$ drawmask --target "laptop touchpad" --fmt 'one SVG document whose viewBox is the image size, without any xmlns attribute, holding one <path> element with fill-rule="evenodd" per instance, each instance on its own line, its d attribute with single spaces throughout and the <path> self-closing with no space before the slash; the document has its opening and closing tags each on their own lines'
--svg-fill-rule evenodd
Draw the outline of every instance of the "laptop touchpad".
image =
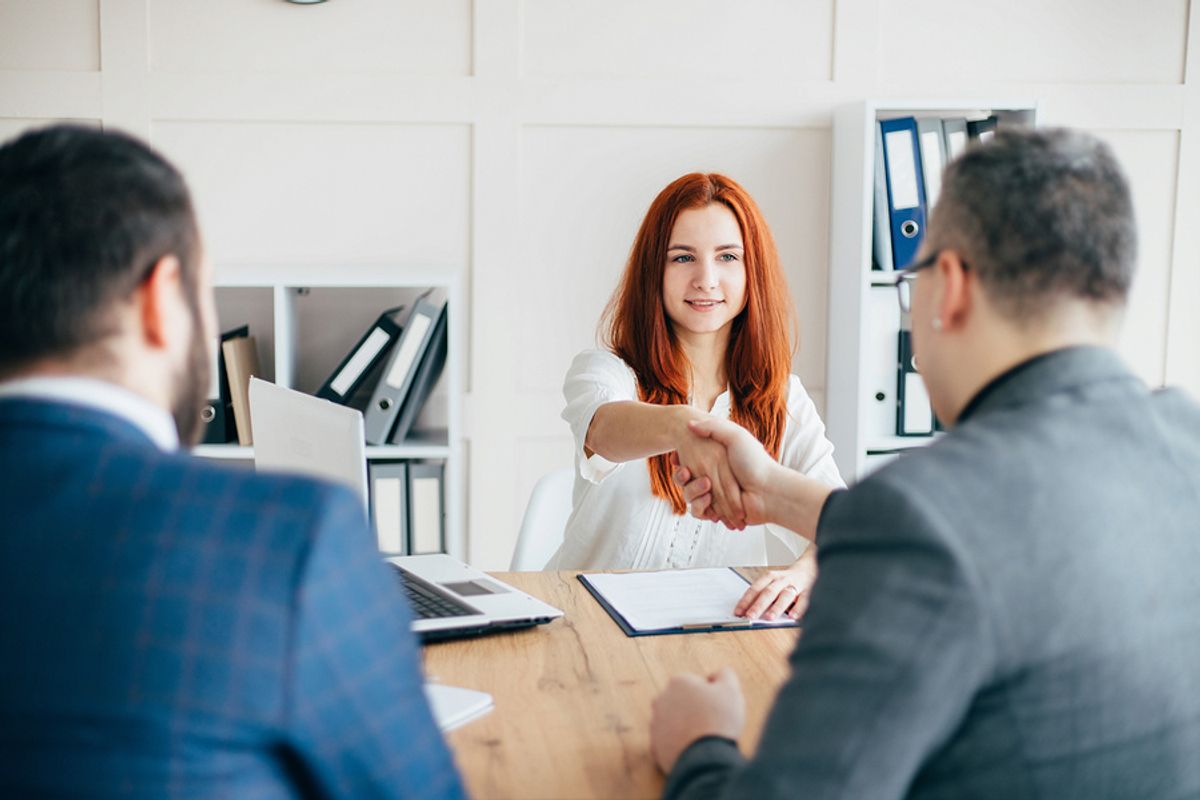
<svg viewBox="0 0 1200 800">
<path fill-rule="evenodd" d="M 441 586 L 461 596 L 473 596 L 504 593 L 509 591 L 507 588 L 487 580 L 474 580 L 469 581 L 442 583 Z"/>
</svg>

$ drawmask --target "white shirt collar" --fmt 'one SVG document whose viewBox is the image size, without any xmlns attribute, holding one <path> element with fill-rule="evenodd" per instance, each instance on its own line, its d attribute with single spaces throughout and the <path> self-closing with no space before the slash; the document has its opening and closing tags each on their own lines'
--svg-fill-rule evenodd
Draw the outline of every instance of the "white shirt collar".
<svg viewBox="0 0 1200 800">
<path fill-rule="evenodd" d="M 161 450 L 169 452 L 179 449 L 178 433 L 174 421 L 168 412 L 139 395 L 118 385 L 97 379 L 75 376 L 41 376 L 0 382 L 0 397 L 20 397 L 63 402 L 93 408 L 116 416 L 130 423 L 147 435 Z"/>
</svg>

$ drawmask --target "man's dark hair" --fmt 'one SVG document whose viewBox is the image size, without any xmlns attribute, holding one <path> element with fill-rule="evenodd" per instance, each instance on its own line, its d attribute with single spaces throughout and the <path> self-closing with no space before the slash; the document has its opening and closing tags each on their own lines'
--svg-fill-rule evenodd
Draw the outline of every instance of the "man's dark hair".
<svg viewBox="0 0 1200 800">
<path fill-rule="evenodd" d="M 131 136 L 79 126 L 58 125 L 29 132 L 0 147 L 0 376 L 46 357 L 68 357 L 86 345 L 100 341 L 116 331 L 115 306 L 129 298 L 161 257 L 173 254 L 180 260 L 185 296 L 195 315 L 198 307 L 199 236 L 190 195 L 179 172 L 151 148 Z"/>
<path fill-rule="evenodd" d="M 1132 201 L 1127 180 L 1109 147 L 1092 135 L 1065 129 L 999 130 L 991 141 L 971 148 L 947 167 L 930 226 L 931 246 L 957 249 L 1003 313 L 1025 321 L 1039 316 L 1061 299 L 1076 298 L 1119 307 L 1125 302 L 1135 269 L 1137 238 Z"/>
</svg>

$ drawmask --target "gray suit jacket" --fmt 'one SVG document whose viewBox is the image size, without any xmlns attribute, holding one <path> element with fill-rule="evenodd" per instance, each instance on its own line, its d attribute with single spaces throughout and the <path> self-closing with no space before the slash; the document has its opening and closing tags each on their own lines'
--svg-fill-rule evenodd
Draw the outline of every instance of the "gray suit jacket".
<svg viewBox="0 0 1200 800">
<path fill-rule="evenodd" d="M 787 681 L 769 717 L 758 753 L 747 762 L 727 739 L 704 738 L 687 749 L 668 779 L 665 797 L 794 798 L 1200 798 L 1200 408 L 1176 390 L 1150 392 L 1106 349 L 1077 347 L 1043 356 L 1016 369 L 981 393 L 968 418 L 932 446 L 901 458 L 849 490 L 831 496 L 822 513 L 818 535 L 820 573 Z"/>
</svg>

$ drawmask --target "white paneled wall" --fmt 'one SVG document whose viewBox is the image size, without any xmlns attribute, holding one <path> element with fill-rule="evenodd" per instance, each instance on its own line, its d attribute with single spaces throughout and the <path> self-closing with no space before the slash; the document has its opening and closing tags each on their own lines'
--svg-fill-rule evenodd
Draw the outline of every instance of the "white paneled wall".
<svg viewBox="0 0 1200 800">
<path fill-rule="evenodd" d="M 964 4 L 959 0 L 908 0 L 880 4 L 882 36 L 879 75 L 893 81 L 916 81 L 929 86 L 929 77 L 950 68 L 959 80 L 986 83 L 1000 80 L 1073 84 L 1180 84 L 1183 79 L 1187 39 L 1188 0 L 1155 0 L 1138 4 L 1125 0 L 1015 0 Z"/>
<path fill-rule="evenodd" d="M 470 127 L 465 125 L 170 121 L 153 123 L 151 139 L 174 159 L 188 176 L 213 259 L 216 264 L 253 263 L 324 263 L 339 267 L 349 263 L 396 261 L 418 265 L 451 266 L 467 263 L 469 248 L 470 185 Z"/>
<path fill-rule="evenodd" d="M 799 81 L 825 81 L 831 78 L 833 0 L 752 0 L 732 3 L 727 0 L 691 0 L 687 2 L 646 2 L 642 0 L 608 0 L 604 2 L 564 2 L 560 0 L 526 0 L 522 9 L 523 35 L 521 57 L 523 74 L 529 77 L 663 79 L 756 79 L 766 77 Z"/>
<path fill-rule="evenodd" d="M 722 170 L 748 186 L 773 228 L 802 323 L 797 372 L 823 407 L 828 300 L 830 115 L 834 106 L 866 97 L 1038 97 L 1041 123 L 1087 127 L 1110 142 L 1130 173 L 1138 212 L 1142 257 L 1121 351 L 1149 383 L 1180 383 L 1200 395 L 1200 214 L 1200 48 L 1200 21 L 1183 0 L 1137 4 L 1116 0 L 991 0 L 968 4 L 953 0 L 571 0 L 334 0 L 307 7 L 266 0 L 0 0 L 0 139 L 57 118 L 90 121 L 146 135 L 184 169 L 193 187 L 210 251 L 225 276 L 249 265 L 318 264 L 343 272 L 378 263 L 465 270 L 469 283 L 466 431 L 469 553 L 486 568 L 506 567 L 528 492 L 542 472 L 570 463 L 570 437 L 559 418 L 561 377 L 573 352 L 593 345 L 598 317 L 616 282 L 641 217 L 659 188 L 687 170 Z"/>
<path fill-rule="evenodd" d="M 324 4 L 320 9 L 280 11 L 278 0 L 149 0 L 150 70 L 157 72 L 192 73 L 274 73 L 307 74 L 355 73 L 465 77 L 471 74 L 472 21 L 470 0 L 439 0 L 430 3 L 407 0 L 346 0 Z"/>
<path fill-rule="evenodd" d="M 100 69 L 99 0 L 4 0 L 0 5 L 0 70 L 35 71 L 96 71 Z"/>
</svg>

